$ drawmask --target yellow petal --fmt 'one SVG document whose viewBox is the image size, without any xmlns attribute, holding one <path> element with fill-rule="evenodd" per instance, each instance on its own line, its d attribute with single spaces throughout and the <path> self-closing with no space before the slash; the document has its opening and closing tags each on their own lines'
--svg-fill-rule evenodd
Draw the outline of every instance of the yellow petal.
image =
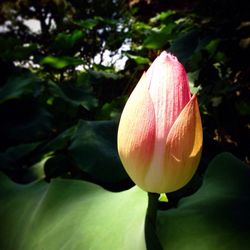
<svg viewBox="0 0 250 250">
<path fill-rule="evenodd" d="M 202 142 L 203 138 L 201 121 L 197 98 L 198 97 L 194 96 L 192 98 L 182 111 L 173 125 L 168 135 L 166 143 L 165 160 L 165 174 L 164 172 L 165 181 L 159 189 L 158 191 L 165 192 L 171 192 L 176 190 L 182 187 L 189 182 L 196 170 L 198 166 L 200 160 L 202 148 Z"/>
<path fill-rule="evenodd" d="M 121 117 L 118 130 L 118 150 L 120 158 L 128 174 L 135 183 L 139 186 L 144 189 L 144 182 L 143 180 L 151 160 L 154 149 L 155 139 L 155 117 L 153 104 L 148 91 L 148 84 L 144 73 L 141 79 L 133 91 L 126 104 Z"/>
</svg>

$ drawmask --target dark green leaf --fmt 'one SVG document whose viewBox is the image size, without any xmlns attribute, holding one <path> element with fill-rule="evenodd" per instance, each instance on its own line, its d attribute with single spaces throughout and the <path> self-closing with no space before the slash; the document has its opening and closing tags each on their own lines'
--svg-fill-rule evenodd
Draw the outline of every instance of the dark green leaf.
<svg viewBox="0 0 250 250">
<path fill-rule="evenodd" d="M 84 86 L 80 87 L 76 87 L 72 85 L 63 85 L 62 88 L 61 88 L 64 93 L 64 96 L 67 96 L 68 99 L 70 99 L 70 101 L 76 105 L 81 105 L 88 110 L 89 110 L 92 108 L 97 107 L 98 103 L 98 100 L 90 94 L 88 90 L 86 91 L 84 88 Z"/>
<path fill-rule="evenodd" d="M 121 74 L 113 73 L 102 71 L 97 71 L 89 70 L 89 74 L 93 76 L 95 78 L 99 79 L 103 78 L 110 79 L 108 78 L 115 80 L 120 79 L 122 77 Z"/>
<path fill-rule="evenodd" d="M 95 97 L 91 95 L 91 91 L 89 91 L 88 87 L 86 90 L 84 86 L 77 87 L 72 85 L 66 84 L 60 86 L 52 82 L 49 82 L 49 90 L 50 90 L 54 97 L 58 97 L 63 99 L 65 101 L 75 106 L 82 106 L 88 110 L 97 106 L 98 105 L 98 101 Z"/>
<path fill-rule="evenodd" d="M 51 180 L 49 179 L 54 178 L 60 176 L 65 176 L 69 169 L 71 162 L 70 164 L 70 159 L 65 155 L 59 155 L 61 154 L 57 155 L 48 159 L 45 163 L 44 168 L 45 176 L 46 174 L 46 179 Z"/>
<path fill-rule="evenodd" d="M 41 149 L 42 154 L 54 153 L 57 156 L 58 151 L 60 156 L 60 151 L 67 152 L 67 157 L 69 161 L 68 165 L 75 165 L 82 171 L 92 177 L 97 182 L 106 186 L 112 184 L 114 188 L 115 185 L 125 181 L 129 181 L 130 180 L 123 167 L 120 161 L 117 150 L 117 122 L 113 121 L 86 121 L 80 120 L 78 124 L 58 135 L 56 138 L 52 140 Z M 52 158 L 46 163 L 48 164 L 54 159 Z M 65 169 L 67 168 L 63 167 L 61 168 Z"/>
<path fill-rule="evenodd" d="M 170 53 L 171 52 L 178 57 L 179 60 L 184 64 L 186 63 L 188 59 L 192 56 L 199 43 L 199 34 L 198 30 L 191 30 L 175 40 L 169 49 Z"/>
<path fill-rule="evenodd" d="M 175 250 L 185 250 L 189 249 L 198 250 L 209 250 L 214 249 L 229 250 L 234 249 L 249 250 L 250 220 L 250 168 L 246 165 L 230 154 L 224 153 L 216 157 L 211 163 L 208 168 L 201 188 L 192 196 L 180 200 L 177 208 L 159 212 L 158 221 L 159 225 L 158 232 L 159 237 L 166 250 L 168 249 Z"/>
<path fill-rule="evenodd" d="M 29 154 L 37 148 L 37 146 L 41 144 L 41 142 L 33 142 L 35 143 L 24 144 L 20 144 L 16 146 L 8 148 L 6 151 L 6 154 L 11 158 L 17 160 L 28 155 Z"/>
<path fill-rule="evenodd" d="M 137 64 L 146 64 L 150 63 L 150 62 L 149 58 L 144 57 L 136 55 L 128 54 L 129 53 L 125 54 L 130 58 L 134 60 Z"/>
<path fill-rule="evenodd" d="M 152 30 L 150 35 L 144 40 L 143 46 L 149 49 L 159 49 L 164 48 L 165 45 L 169 43 L 169 42 L 172 37 L 172 31 L 175 26 L 175 24 L 174 23 L 170 23 L 167 25 L 162 27 L 161 29 L 157 30 Z"/>
<path fill-rule="evenodd" d="M 69 148 L 70 153 L 79 167 L 79 168 L 88 173 L 102 182 L 107 183 L 116 183 L 123 180 L 128 178 L 128 177 L 120 161 L 117 150 L 117 141 L 116 139 L 117 123 L 113 121 L 100 121 L 94 122 L 80 121 L 76 132 L 72 138 L 72 143 Z"/>
<path fill-rule="evenodd" d="M 74 30 L 73 32 L 68 34 L 63 32 L 58 34 L 53 45 L 52 46 L 56 49 L 64 50 L 71 49 L 76 43 L 78 41 L 84 38 L 84 33 L 80 30 Z"/>
<path fill-rule="evenodd" d="M 94 19 L 90 19 L 92 18 L 84 20 L 79 21 L 75 21 L 76 24 L 86 29 L 90 29 L 90 30 L 94 28 L 99 22 L 98 20 Z"/>
<path fill-rule="evenodd" d="M 237 109 L 240 114 L 244 116 L 249 115 L 250 115 L 250 105 L 249 100 L 241 100 L 235 103 Z"/>
<path fill-rule="evenodd" d="M 41 90 L 41 82 L 38 78 L 31 74 L 23 74 L 23 75 L 11 77 L 8 80 L 2 88 L 0 88 L 0 103 L 2 103 L 8 100 L 18 98 L 23 95 L 33 95 L 35 96 L 39 94 Z"/>
<path fill-rule="evenodd" d="M 0 58 L 1 58 L 5 61 L 10 61 L 27 60 L 37 49 L 37 45 L 32 43 L 24 44 L 16 38 L 9 37 L 7 38 L 0 38 Z"/>
<path fill-rule="evenodd" d="M 53 68 L 58 69 L 62 69 L 71 66 L 76 66 L 81 64 L 84 62 L 80 59 L 76 58 L 67 56 L 61 57 L 50 56 L 46 56 L 39 62 L 43 65 L 47 65 Z"/>
<path fill-rule="evenodd" d="M 4 143 L 8 145 L 13 145 L 24 144 L 38 141 L 43 140 L 46 135 L 51 131 L 52 122 L 51 118 L 51 114 L 37 102 L 33 99 L 20 99 L 16 100 L 12 100 L 0 105 L 0 117 L 1 121 L 0 128 L 0 134 L 2 141 L 0 144 Z"/>
<path fill-rule="evenodd" d="M 167 11 L 162 12 L 159 14 L 158 14 L 154 17 L 150 19 L 150 22 L 154 23 L 158 21 L 160 21 L 164 23 L 165 21 L 166 23 L 166 19 L 169 23 L 169 17 L 173 15 L 174 13 L 175 15 L 175 11 L 171 10 L 167 10 Z"/>
<path fill-rule="evenodd" d="M 48 142 L 41 150 L 42 153 L 45 154 L 47 153 L 59 151 L 64 149 L 67 148 L 72 137 L 76 132 L 77 128 L 77 126 L 72 126 L 74 127 L 69 128 L 61 133 L 56 137 Z"/>
<path fill-rule="evenodd" d="M 106 103 L 102 106 L 100 111 L 98 112 L 97 119 L 103 120 L 107 120 L 112 119 L 117 120 L 119 119 L 121 114 L 121 110 L 122 110 L 126 102 L 127 98 L 128 97 L 123 96 L 121 97 L 119 97 L 112 100 L 112 102 L 108 103 Z"/>
<path fill-rule="evenodd" d="M 2 175 L 0 185 L 0 196 L 2 205 L 0 209 L 1 227 L 1 248 L 8 250 L 18 249 L 58 249 L 62 246 L 73 249 L 91 248 L 98 249 L 145 249 L 145 245 L 143 232 L 146 204 L 146 194 L 137 188 L 115 194 L 108 192 L 97 186 L 86 182 L 69 180 L 55 180 L 49 185 L 42 181 L 27 185 L 19 185 L 12 183 Z M 221 154 L 215 158 L 208 168 L 202 187 L 192 196 L 180 200 L 177 208 L 158 212 L 158 235 L 165 249 L 194 249 L 205 250 L 216 249 L 219 243 L 222 250 L 241 249 L 248 250 L 248 236 L 250 232 L 250 218 L 249 214 L 250 204 L 250 186 L 249 182 L 250 174 L 250 168 L 229 154 Z M 99 240 L 94 240 L 97 236 Z"/>
</svg>

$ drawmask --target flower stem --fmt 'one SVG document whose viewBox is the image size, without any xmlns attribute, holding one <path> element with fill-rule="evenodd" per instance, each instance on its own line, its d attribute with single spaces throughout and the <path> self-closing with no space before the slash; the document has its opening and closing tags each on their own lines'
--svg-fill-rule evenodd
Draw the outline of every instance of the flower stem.
<svg viewBox="0 0 250 250">
<path fill-rule="evenodd" d="M 156 234 L 156 222 L 157 214 L 158 202 L 159 194 L 155 193 L 150 193 L 149 191 L 148 196 L 148 205 L 146 214 L 145 225 L 145 238 L 147 250 L 162 250 L 162 247 L 158 238 Z"/>
</svg>

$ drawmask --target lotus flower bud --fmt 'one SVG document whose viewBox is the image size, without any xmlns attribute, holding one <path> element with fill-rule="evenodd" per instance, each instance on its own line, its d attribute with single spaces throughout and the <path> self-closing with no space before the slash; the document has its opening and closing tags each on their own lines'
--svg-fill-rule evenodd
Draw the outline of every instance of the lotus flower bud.
<svg viewBox="0 0 250 250">
<path fill-rule="evenodd" d="M 120 158 L 128 174 L 137 185 L 146 191 L 158 193 L 171 192 L 179 189 L 189 182 L 196 170 L 200 160 L 202 145 L 202 128 L 199 108 L 196 95 L 191 96 L 186 73 L 184 68 L 176 57 L 166 52 L 162 52 L 154 61 L 146 73 L 144 73 L 129 98 L 122 113 L 118 130 L 118 150 Z"/>
</svg>

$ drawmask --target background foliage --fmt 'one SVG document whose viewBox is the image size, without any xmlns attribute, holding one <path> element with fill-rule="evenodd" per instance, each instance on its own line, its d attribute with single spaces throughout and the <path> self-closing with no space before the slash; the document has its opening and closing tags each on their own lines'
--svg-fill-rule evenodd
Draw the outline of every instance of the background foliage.
<svg viewBox="0 0 250 250">
<path fill-rule="evenodd" d="M 128 96 L 144 71 L 163 49 L 174 53 L 184 65 L 188 73 L 191 90 L 198 94 L 204 132 L 204 144 L 201 165 L 197 174 L 189 186 L 170 197 L 174 207 L 181 197 L 192 193 L 199 188 L 203 179 L 204 171 L 212 158 L 221 151 L 229 151 L 248 164 L 250 160 L 249 143 L 250 135 L 250 97 L 249 67 L 250 23 L 247 2 L 243 0 L 195 1 L 183 1 L 105 0 L 86 1 L 64 0 L 42 1 L 21 0 L 17 1 L 0 1 L 0 70 L 1 74 L 0 89 L 0 169 L 13 181 L 20 184 L 29 183 L 38 179 L 44 179 L 48 182 L 55 178 L 86 180 L 98 184 L 111 191 L 122 191 L 134 185 L 124 171 L 118 158 L 116 146 L 116 133 L 120 114 Z"/>
</svg>

